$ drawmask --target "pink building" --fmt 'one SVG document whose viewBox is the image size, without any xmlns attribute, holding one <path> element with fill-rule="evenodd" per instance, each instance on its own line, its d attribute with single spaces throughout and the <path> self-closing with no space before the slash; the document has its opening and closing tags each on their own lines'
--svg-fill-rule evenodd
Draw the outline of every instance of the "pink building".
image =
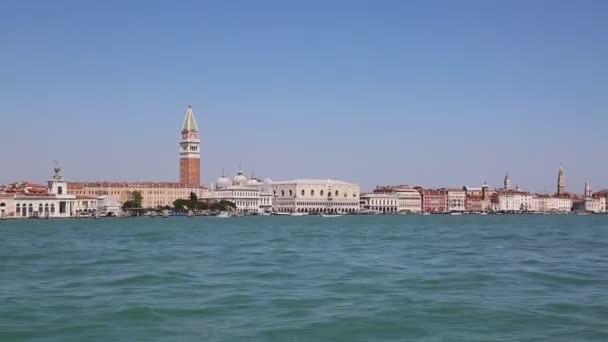
<svg viewBox="0 0 608 342">
<path fill-rule="evenodd" d="M 422 189 L 420 190 L 422 197 L 422 208 L 423 212 L 428 213 L 445 213 L 448 211 L 447 204 L 447 199 L 448 191 L 445 189 Z"/>
</svg>

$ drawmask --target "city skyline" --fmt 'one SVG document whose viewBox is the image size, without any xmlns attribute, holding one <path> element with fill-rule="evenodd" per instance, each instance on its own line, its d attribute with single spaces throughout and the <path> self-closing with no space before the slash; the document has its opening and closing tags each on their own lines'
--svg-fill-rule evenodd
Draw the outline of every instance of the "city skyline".
<svg viewBox="0 0 608 342">
<path fill-rule="evenodd" d="M 225 168 L 234 174 L 239 164 L 248 172 L 278 180 L 301 178 L 337 178 L 359 183 L 367 191 L 380 184 L 406 184 L 430 187 L 480 186 L 485 181 L 497 188 L 508 170 L 514 185 L 530 191 L 554 193 L 559 163 L 565 167 L 568 192 L 582 193 L 587 179 L 594 190 L 608 188 L 608 162 L 603 158 L 608 101 L 603 95 L 608 87 L 608 48 L 600 40 L 608 31 L 608 24 L 601 18 L 608 5 L 600 2 L 569 4 L 514 2 L 499 9 L 481 2 L 413 4 L 390 2 L 372 9 L 360 3 L 335 2 L 327 4 L 316 2 L 300 5 L 263 2 L 238 6 L 223 4 L 126 4 L 119 12 L 110 4 L 65 5 L 28 2 L 10 3 L 0 16 L 0 27 L 6 38 L 0 58 L 0 72 L 13 81 L 0 84 L 1 139 L 3 149 L 1 183 L 24 180 L 45 181 L 53 159 L 60 160 L 70 180 L 116 180 L 177 181 L 178 133 L 186 104 L 193 104 L 200 130 L 202 183 L 209 185 Z M 22 25 L 26 15 L 38 25 Z"/>
<path fill-rule="evenodd" d="M 217 183 L 213 181 L 203 182 L 201 180 L 200 137 L 195 115 L 191 105 L 188 105 L 186 110 L 181 129 L 181 137 L 179 143 L 179 181 L 166 180 L 162 181 L 152 181 L 140 179 L 132 181 L 126 180 L 94 179 L 87 182 L 113 183 L 134 182 L 136 184 L 139 182 L 146 183 L 153 185 L 157 183 L 162 183 L 174 186 L 180 186 L 208 187 L 208 189 L 213 189 Z M 547 191 L 531 191 L 536 193 L 562 195 L 569 193 L 579 193 L 576 191 L 568 191 L 563 165 L 560 163 L 559 167 L 555 192 Z M 513 185 L 509 172 L 507 171 L 504 178 L 502 187 L 498 186 L 493 186 L 494 189 L 513 190 L 525 189 L 519 187 L 519 184 Z M 585 196 L 593 192 L 590 187 L 590 182 L 586 180 L 584 186 L 583 193 Z M 234 174 L 244 179 L 248 179 L 244 174 L 243 165 L 239 165 L 238 169 Z M 426 188 L 433 189 L 454 189 L 460 186 L 426 186 Z M 226 168 L 222 168 L 221 179 L 227 179 L 231 172 L 226 172 Z M 55 165 L 55 170 L 61 170 L 60 165 L 58 161 L 52 160 Z M 411 184 L 399 183 L 413 187 L 420 186 L 420 184 Z M 10 183 L 27 182 L 32 180 L 18 180 Z M 376 184 L 376 188 L 386 186 L 387 182 L 382 184 Z M 255 171 L 251 170 L 250 175 L 253 180 L 255 176 Z M 492 188 L 485 180 L 483 186 Z M 373 189 L 364 189 L 365 192 Z M 328 179 L 338 179 L 329 177 Z M 72 182 L 75 184 L 80 182 Z M 465 187 L 470 186 L 465 184 Z"/>
</svg>

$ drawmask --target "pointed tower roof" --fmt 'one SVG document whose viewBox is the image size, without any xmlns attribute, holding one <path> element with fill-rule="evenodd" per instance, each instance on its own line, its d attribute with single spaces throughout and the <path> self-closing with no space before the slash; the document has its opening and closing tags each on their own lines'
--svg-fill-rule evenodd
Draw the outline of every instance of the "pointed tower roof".
<svg viewBox="0 0 608 342">
<path fill-rule="evenodd" d="M 189 105 L 185 116 L 182 128 L 182 131 L 198 131 L 197 125 L 191 105 Z"/>
</svg>

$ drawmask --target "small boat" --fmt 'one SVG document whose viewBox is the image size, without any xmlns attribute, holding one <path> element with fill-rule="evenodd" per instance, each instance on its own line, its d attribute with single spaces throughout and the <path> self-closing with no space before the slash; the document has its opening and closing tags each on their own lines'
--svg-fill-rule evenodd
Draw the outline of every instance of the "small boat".
<svg viewBox="0 0 608 342">
<path fill-rule="evenodd" d="M 162 213 L 162 218 L 168 218 L 170 215 L 168 210 L 164 210 Z"/>
<path fill-rule="evenodd" d="M 262 212 L 257 215 L 261 216 L 271 216 L 272 214 L 268 212 Z"/>
<path fill-rule="evenodd" d="M 340 217 L 344 215 L 336 214 L 322 214 L 321 217 L 328 218 Z"/>
<path fill-rule="evenodd" d="M 421 214 L 425 216 L 430 215 L 430 213 L 429 212 L 425 212 Z"/>
<path fill-rule="evenodd" d="M 462 215 L 462 212 L 453 212 L 451 213 L 449 214 L 451 215 Z"/>
<path fill-rule="evenodd" d="M 481 212 L 480 215 L 488 215 L 488 213 L 486 212 Z"/>
<path fill-rule="evenodd" d="M 292 215 L 290 213 L 282 212 L 275 212 L 274 215 L 281 216 L 288 216 Z"/>
<path fill-rule="evenodd" d="M 227 218 L 231 217 L 230 214 L 229 214 L 226 212 L 222 212 L 220 213 L 215 217 L 222 218 Z"/>
<path fill-rule="evenodd" d="M 292 213 L 289 215 L 294 216 L 305 216 L 309 215 L 309 213 L 303 212 L 299 213 Z"/>
</svg>

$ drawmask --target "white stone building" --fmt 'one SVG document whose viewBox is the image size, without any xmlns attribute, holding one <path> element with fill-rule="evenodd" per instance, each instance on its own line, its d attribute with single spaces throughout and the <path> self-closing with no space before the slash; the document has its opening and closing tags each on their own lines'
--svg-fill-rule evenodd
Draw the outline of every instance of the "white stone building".
<svg viewBox="0 0 608 342">
<path fill-rule="evenodd" d="M 447 189 L 447 208 L 448 212 L 464 212 L 466 209 L 465 202 L 466 204 L 466 191 L 461 189 Z"/>
<path fill-rule="evenodd" d="M 552 196 L 539 196 L 539 207 L 538 211 L 548 213 L 564 213 L 571 212 L 573 204 L 573 200 L 571 198 Z"/>
<path fill-rule="evenodd" d="M 84 199 L 80 202 L 77 196 L 68 194 L 67 189 L 67 183 L 61 174 L 61 169 L 56 166 L 52 179 L 47 182 L 47 188 L 46 192 L 29 193 L 27 189 L 21 191 L 17 189 L 13 192 L 5 192 L 0 197 L 0 217 L 5 218 L 64 218 L 76 216 L 76 211 L 80 209 L 79 205 L 86 203 L 87 208 L 96 199 Z"/>
<path fill-rule="evenodd" d="M 365 194 L 360 196 L 360 202 L 362 210 L 370 211 L 378 213 L 397 213 L 399 210 L 399 197 L 395 194 L 387 194 L 374 193 L 370 194 Z"/>
<path fill-rule="evenodd" d="M 396 196 L 398 201 L 396 211 L 408 213 L 417 213 L 422 211 L 422 197 L 419 191 L 407 185 L 387 185 L 383 186 L 378 186 L 374 189 L 373 194 L 379 194 Z M 361 196 L 362 209 L 367 209 L 370 205 L 368 204 L 373 197 L 365 198 Z M 375 207 L 380 198 L 371 201 Z"/>
<path fill-rule="evenodd" d="M 605 213 L 607 210 L 606 204 L 607 205 L 606 197 L 590 197 L 585 199 L 584 205 L 584 209 L 586 212 L 595 213 Z"/>
<path fill-rule="evenodd" d="M 242 171 L 239 171 L 232 181 L 224 175 L 218 179 L 214 185 L 212 185 L 212 190 L 206 198 L 215 201 L 228 201 L 234 203 L 238 212 L 247 213 L 269 212 L 272 208 L 272 204 L 273 198 L 271 190 L 271 180 L 267 179 L 262 182 L 253 177 L 249 179 L 245 176 Z"/>
<path fill-rule="evenodd" d="M 419 191 L 415 189 L 411 188 L 400 188 L 395 190 L 395 192 L 399 200 L 398 211 L 401 212 L 418 213 L 422 211 L 422 197 Z"/>
<path fill-rule="evenodd" d="M 76 196 L 76 199 L 74 203 L 75 215 L 78 216 L 93 216 L 98 210 L 97 206 L 98 198 L 94 196 Z"/>
<path fill-rule="evenodd" d="M 274 200 L 273 207 L 275 212 L 281 212 L 296 213 L 300 212 L 311 213 L 321 212 L 326 213 L 351 213 L 358 212 L 360 207 L 360 188 L 358 184 L 337 180 L 328 180 L 298 179 L 298 180 L 278 182 L 272 184 Z"/>
<path fill-rule="evenodd" d="M 494 210 L 501 212 L 526 212 L 531 211 L 532 207 L 532 195 L 526 192 L 514 190 L 509 190 L 507 191 L 502 191 L 496 194 L 498 198 L 498 203 Z"/>
</svg>

